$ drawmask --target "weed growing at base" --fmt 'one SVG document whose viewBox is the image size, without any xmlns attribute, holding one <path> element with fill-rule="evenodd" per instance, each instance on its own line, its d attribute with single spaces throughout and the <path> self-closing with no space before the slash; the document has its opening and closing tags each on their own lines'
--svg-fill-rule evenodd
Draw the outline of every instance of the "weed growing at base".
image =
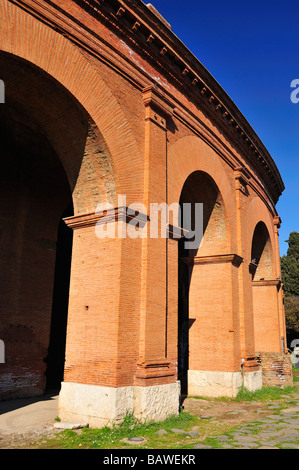
<svg viewBox="0 0 299 470">
<path fill-rule="evenodd" d="M 283 388 L 277 387 L 264 387 L 261 389 L 254 391 L 250 391 L 245 388 L 244 389 L 240 389 L 236 397 L 232 398 L 228 397 L 216 397 L 212 399 L 215 401 L 235 401 L 239 402 L 246 401 L 263 401 L 279 399 L 281 395 L 285 395 L 290 394 L 297 391 L 297 388 L 294 386 L 288 386 Z M 209 400 L 212 398 L 210 398 L 199 396 L 187 396 L 190 398 L 193 398 Z"/>
<path fill-rule="evenodd" d="M 290 394 L 296 391 L 298 389 L 294 386 L 288 386 L 284 388 L 276 387 L 264 387 L 258 390 L 251 392 L 246 389 L 240 389 L 235 399 L 237 401 L 249 401 L 253 400 L 266 401 L 268 400 L 279 399 L 281 395 L 285 395 Z"/>
<path fill-rule="evenodd" d="M 111 427 L 107 426 L 99 429 L 83 428 L 80 434 L 72 430 L 66 430 L 59 434 L 55 439 L 55 446 L 57 449 L 57 444 L 62 448 L 70 449 L 81 448 L 111 448 L 115 445 L 119 445 L 120 441 L 125 438 L 141 436 L 146 439 L 149 438 L 159 440 L 160 436 L 155 435 L 157 431 L 162 428 L 169 432 L 171 438 L 174 434 L 170 433 L 170 429 L 179 427 L 183 429 L 189 429 L 198 419 L 187 412 L 182 411 L 178 416 L 171 416 L 162 422 L 146 421 L 142 422 L 137 419 L 131 414 L 127 414 L 124 419 L 120 424 L 113 424 Z M 130 449 L 135 447 L 130 445 Z"/>
</svg>

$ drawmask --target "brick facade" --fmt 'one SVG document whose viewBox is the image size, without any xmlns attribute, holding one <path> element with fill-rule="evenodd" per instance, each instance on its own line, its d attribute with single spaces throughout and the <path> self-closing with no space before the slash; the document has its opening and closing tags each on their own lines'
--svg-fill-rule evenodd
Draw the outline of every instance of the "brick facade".
<svg viewBox="0 0 299 470">
<path fill-rule="evenodd" d="M 0 7 L 0 77 L 5 83 L 6 101 L 0 110 L 5 156 L 2 160 L 1 259 L 0 292 L 3 310 L 0 335 L 6 346 L 6 363 L 0 366 L 0 398 L 42 394 L 46 386 L 48 351 L 55 349 L 55 338 L 63 327 L 52 328 L 53 343 L 49 349 L 51 321 L 68 310 L 63 384 L 60 409 L 61 416 L 90 418 L 88 409 L 96 403 L 107 412 L 95 425 L 119 417 L 129 408 L 141 416 L 153 414 L 156 418 L 173 411 L 179 398 L 178 378 L 184 393 L 188 393 L 188 377 L 202 377 L 196 385 L 199 394 L 204 394 L 203 381 L 223 379 L 224 394 L 232 395 L 238 387 L 243 362 L 248 382 L 255 389 L 260 368 L 255 351 L 268 351 L 286 356 L 281 339 L 286 334 L 280 275 L 278 232 L 280 221 L 275 206 L 284 186 L 275 163 L 238 109 L 218 84 L 172 33 L 169 24 L 139 0 L 86 0 L 70 1 L 3 0 Z M 197 202 L 203 203 L 203 242 L 190 250 L 172 234 L 181 230 L 176 219 L 168 225 L 168 237 L 121 237 L 118 230 L 127 230 L 129 218 L 122 212 L 132 204 L 141 203 L 147 217 L 152 204 L 190 204 L 194 208 Z M 56 250 L 60 243 L 57 231 L 62 218 L 73 235 L 70 285 L 63 302 L 54 303 Z M 102 238 L 96 235 L 103 220 L 98 210 L 99 204 L 109 204 L 109 217 L 116 222 L 118 236 Z M 224 388 L 234 380 L 237 388 Z M 168 409 L 166 405 L 168 392 L 172 398 Z M 125 196 L 125 207 L 120 201 L 120 196 Z"/>
<path fill-rule="evenodd" d="M 257 354 L 257 359 L 260 364 L 262 368 L 263 374 L 262 372 L 263 384 L 265 386 L 276 386 L 280 387 L 291 386 L 293 385 L 292 372 L 292 363 L 290 355 L 282 355 L 278 353 L 274 353 L 268 352 L 264 353 L 259 351 Z"/>
</svg>

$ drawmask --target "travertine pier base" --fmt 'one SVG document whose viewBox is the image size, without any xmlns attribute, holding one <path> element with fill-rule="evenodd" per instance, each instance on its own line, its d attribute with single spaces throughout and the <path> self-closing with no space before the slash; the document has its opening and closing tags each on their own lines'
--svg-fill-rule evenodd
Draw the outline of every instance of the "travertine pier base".
<svg viewBox="0 0 299 470">
<path fill-rule="evenodd" d="M 241 372 L 204 371 L 188 370 L 188 394 L 197 396 L 216 397 L 226 396 L 227 397 L 235 397 L 240 389 L 243 385 L 243 377 Z M 262 388 L 262 374 L 261 370 L 253 372 L 244 372 L 244 386 L 247 390 L 252 391 Z"/>
<path fill-rule="evenodd" d="M 143 420 L 147 419 L 151 420 L 160 421 L 171 415 L 178 414 L 179 408 L 179 402 L 180 386 L 179 382 L 171 384 L 144 387 L 138 386 L 134 386 L 115 388 L 102 386 L 63 382 L 60 393 L 58 409 L 59 417 L 62 421 L 75 422 L 81 421 L 88 422 L 90 427 L 102 427 L 110 424 L 119 422 L 125 417 L 127 413 L 133 413 L 136 418 Z"/>
</svg>

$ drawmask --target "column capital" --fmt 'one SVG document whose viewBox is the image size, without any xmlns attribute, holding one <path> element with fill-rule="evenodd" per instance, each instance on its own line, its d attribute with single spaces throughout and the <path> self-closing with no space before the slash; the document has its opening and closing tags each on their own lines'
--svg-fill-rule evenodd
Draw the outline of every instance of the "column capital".
<svg viewBox="0 0 299 470">
<path fill-rule="evenodd" d="M 166 129 L 166 123 L 167 119 L 173 116 L 174 106 L 159 90 L 152 86 L 144 88 L 142 92 L 143 96 L 144 104 L 146 108 L 146 120 L 149 120 L 158 125 L 164 129 Z"/>
<path fill-rule="evenodd" d="M 280 217 L 278 215 L 274 217 L 273 220 L 275 227 L 276 225 L 278 229 L 279 229 L 281 225 L 281 221 L 282 222 Z"/>
<path fill-rule="evenodd" d="M 236 190 L 240 190 L 243 194 L 248 195 L 248 192 L 247 187 L 249 183 L 249 180 L 251 177 L 249 172 L 244 166 L 234 167 L 234 173 L 236 184 Z"/>
</svg>

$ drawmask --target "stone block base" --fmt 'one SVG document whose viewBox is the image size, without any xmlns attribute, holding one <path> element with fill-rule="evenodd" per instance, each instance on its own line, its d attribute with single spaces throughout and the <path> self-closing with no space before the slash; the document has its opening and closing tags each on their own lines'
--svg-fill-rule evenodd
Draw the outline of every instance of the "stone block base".
<svg viewBox="0 0 299 470">
<path fill-rule="evenodd" d="M 188 372 L 188 395 L 210 397 L 235 397 L 240 389 L 243 385 L 243 377 L 241 372 L 204 371 L 190 370 Z M 249 372 L 244 372 L 244 387 L 250 391 L 254 391 L 258 389 L 262 388 L 262 373 L 260 369 L 259 371 Z"/>
<path fill-rule="evenodd" d="M 145 419 L 157 421 L 161 421 L 172 415 L 177 415 L 179 411 L 180 387 L 180 382 L 173 383 L 164 385 L 158 385 L 147 387 L 142 387 L 140 386 L 134 387 L 134 414 L 138 419 L 145 420 Z"/>
<path fill-rule="evenodd" d="M 90 427 L 101 427 L 115 423 L 121 422 L 127 413 L 132 413 L 137 418 L 141 420 L 149 420 L 160 421 L 171 415 L 179 414 L 179 406 L 180 386 L 178 382 L 172 384 L 160 385 L 145 387 L 135 386 L 115 388 L 102 386 L 63 382 L 59 396 L 58 411 L 58 416 L 62 421 L 75 422 L 88 422 Z"/>
</svg>

